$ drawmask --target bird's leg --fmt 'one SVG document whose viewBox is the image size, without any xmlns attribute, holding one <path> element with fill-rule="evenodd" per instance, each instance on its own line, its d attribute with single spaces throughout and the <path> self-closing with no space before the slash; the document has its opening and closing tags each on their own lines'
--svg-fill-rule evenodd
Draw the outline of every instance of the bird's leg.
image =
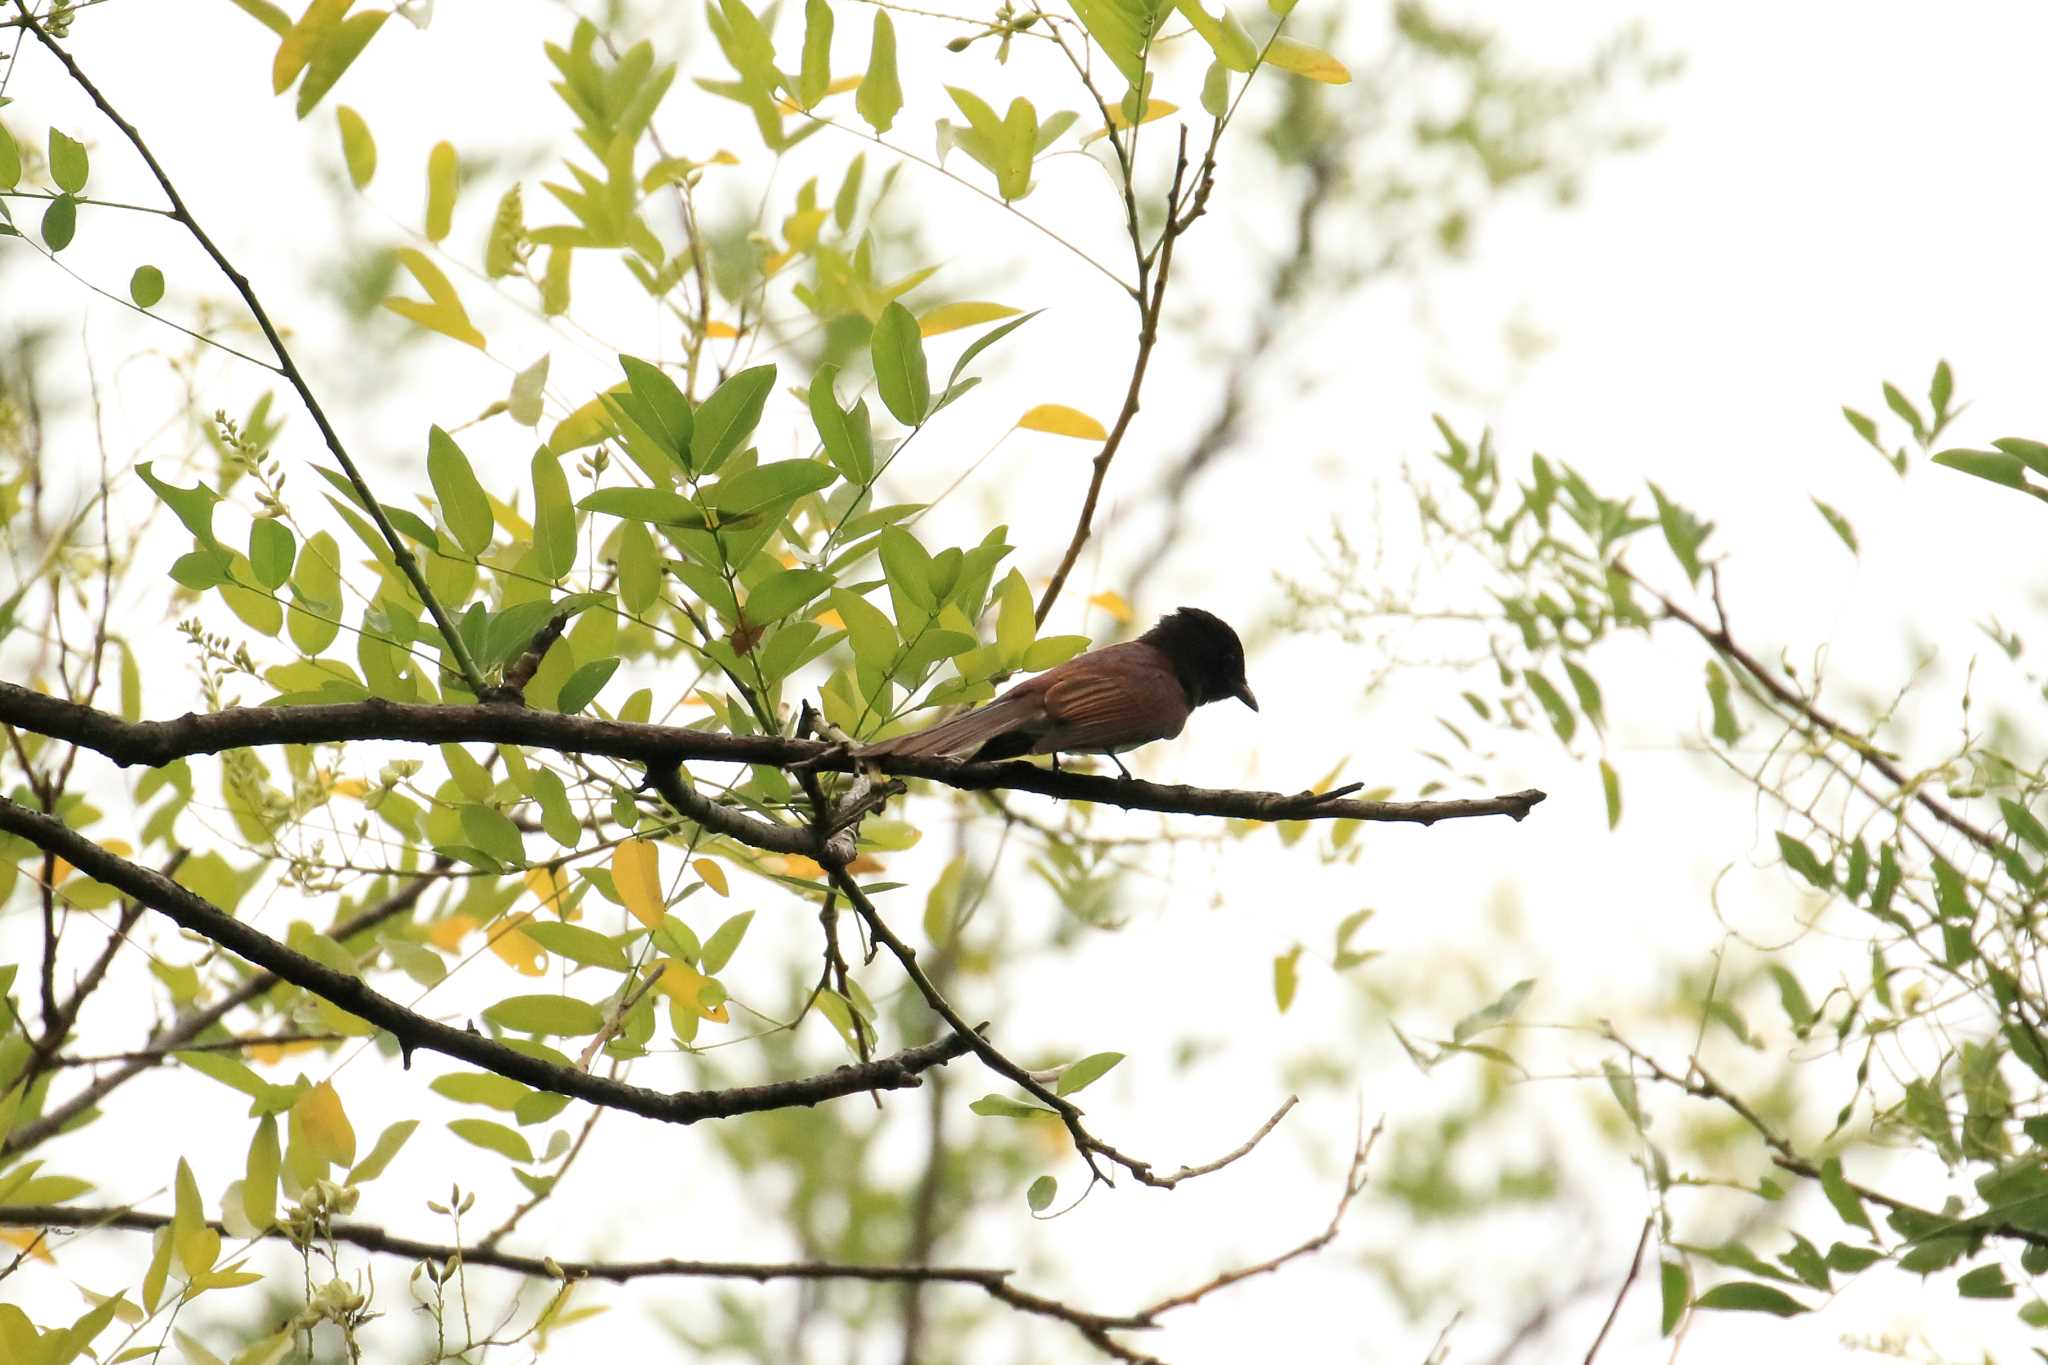
<svg viewBox="0 0 2048 1365">
<path fill-rule="evenodd" d="M 1121 779 L 1126 781 L 1133 780 L 1132 776 L 1116 754 L 1106 752 L 1105 754 L 1118 769 Z"/>
</svg>

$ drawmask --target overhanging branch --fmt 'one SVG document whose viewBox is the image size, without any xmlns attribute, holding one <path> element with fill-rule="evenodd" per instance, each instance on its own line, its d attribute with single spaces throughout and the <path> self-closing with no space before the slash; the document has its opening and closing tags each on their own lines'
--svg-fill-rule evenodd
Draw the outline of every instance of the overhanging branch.
<svg viewBox="0 0 2048 1365">
<path fill-rule="evenodd" d="M 125 765 L 159 766 L 180 758 L 266 745 L 385 740 L 434 744 L 467 742 L 512 743 L 654 765 L 704 760 L 850 772 L 857 764 L 844 747 L 814 740 L 767 736 L 737 736 L 677 727 L 572 716 L 498 703 L 443 705 L 375 700 L 303 706 L 243 707 L 161 721 L 128 722 L 111 713 L 0 682 L 0 723 L 79 745 Z M 1181 786 L 1050 770 L 1022 762 L 984 763 L 892 756 L 867 765 L 965 790 L 1016 790 L 1137 810 L 1265 821 L 1332 819 L 1428 824 L 1444 820 L 1499 815 L 1522 820 L 1546 795 L 1534 789 L 1492 797 L 1441 801 L 1370 801 L 1317 795 Z"/>
<path fill-rule="evenodd" d="M 161 874 L 116 855 L 57 820 L 0 797 L 0 828 L 70 862 L 79 872 L 115 888 L 185 928 L 394 1035 L 407 1057 L 417 1049 L 437 1052 L 539 1089 L 678 1124 L 812 1104 L 862 1092 L 918 1086 L 921 1072 L 969 1051 L 970 1041 L 954 1036 L 862 1065 L 846 1065 L 816 1076 L 720 1090 L 663 1092 L 552 1064 L 490 1039 L 419 1015 L 371 988 L 367 983 L 290 949 Z"/>
</svg>

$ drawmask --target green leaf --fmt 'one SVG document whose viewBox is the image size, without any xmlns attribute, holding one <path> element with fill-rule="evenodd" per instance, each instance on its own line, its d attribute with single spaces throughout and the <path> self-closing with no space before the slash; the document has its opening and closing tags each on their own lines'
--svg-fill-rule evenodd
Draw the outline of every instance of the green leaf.
<svg viewBox="0 0 2048 1365">
<path fill-rule="evenodd" d="M 1453 1040 L 1460 1043 L 1508 1022 L 1519 1010 L 1536 984 L 1534 978 L 1519 980 L 1492 1003 L 1466 1016 L 1454 1025 Z"/>
<path fill-rule="evenodd" d="M 188 489 L 164 482 L 155 475 L 151 463 L 145 462 L 136 466 L 137 475 L 173 513 L 201 545 L 210 548 L 219 548 L 212 527 L 213 507 L 221 501 L 219 494 L 202 482 Z"/>
<path fill-rule="evenodd" d="M 251 16 L 281 38 L 292 30 L 293 22 L 287 13 L 267 0 L 229 0 L 235 6 Z"/>
<path fill-rule="evenodd" d="M 436 425 L 430 427 L 427 460 L 429 478 L 440 504 L 441 514 L 461 549 L 473 556 L 490 546 L 494 529 L 494 520 L 489 501 L 467 456 L 444 429 Z"/>
<path fill-rule="evenodd" d="M 2048 829 L 2031 812 L 2026 806 L 2010 799 L 2000 798 L 1999 805 L 2009 831 L 2021 838 L 2038 850 L 2048 850 Z"/>
<path fill-rule="evenodd" d="M 1622 814 L 1622 798 L 1618 773 L 1604 757 L 1599 762 L 1608 827 L 1611 831 L 1617 827 Z"/>
<path fill-rule="evenodd" d="M 1569 744 L 1576 730 L 1576 717 L 1553 684 L 1539 672 L 1533 669 L 1524 671 L 1524 680 L 1537 699 L 1551 725 L 1561 742 Z"/>
<path fill-rule="evenodd" d="M 274 1114 L 265 1114 L 259 1121 L 246 1157 L 242 1193 L 243 1210 L 250 1223 L 260 1229 L 267 1229 L 275 1220 L 279 1170 L 281 1159 L 277 1120 Z"/>
<path fill-rule="evenodd" d="M 699 474 L 709 474 L 750 436 L 759 422 L 777 373 L 773 364 L 743 370 L 731 376 L 712 393 L 696 412 L 690 446 L 692 463 Z"/>
<path fill-rule="evenodd" d="M 1032 1182 L 1027 1191 L 1027 1205 L 1033 1213 L 1043 1212 L 1052 1203 L 1057 1191 L 1057 1179 L 1048 1174 L 1039 1176 Z"/>
<path fill-rule="evenodd" d="M 1681 1320 L 1690 1300 L 1690 1274 L 1683 1260 L 1661 1260 L 1660 1265 L 1661 1319 L 1660 1336 L 1669 1337 Z"/>
<path fill-rule="evenodd" d="M 84 188 L 89 174 L 89 160 L 87 150 L 82 144 L 53 127 L 48 131 L 48 162 L 51 178 L 60 190 L 67 194 L 77 194 Z"/>
<path fill-rule="evenodd" d="M 1917 409 L 1897 387 L 1888 382 L 1883 384 L 1882 389 L 1887 406 L 1897 415 L 1908 423 L 1916 439 L 1924 441 L 1928 434 L 1928 427 Z"/>
<path fill-rule="evenodd" d="M 888 132 L 903 102 L 897 71 L 895 37 L 891 20 L 886 12 L 878 9 L 875 13 L 869 62 L 855 98 L 856 111 L 878 134 Z"/>
<path fill-rule="evenodd" d="M 1284 1014 L 1290 1009 L 1298 990 L 1299 980 L 1299 961 L 1303 950 L 1301 945 L 1297 944 L 1287 952 L 1275 956 L 1272 965 L 1273 990 L 1276 1009 L 1278 1013 Z"/>
<path fill-rule="evenodd" d="M 1782 1007 L 1793 1027 L 1796 1036 L 1804 1039 L 1814 1018 L 1814 1010 L 1802 986 L 1795 975 L 1782 965 L 1772 963 L 1768 970 L 1778 988 Z"/>
<path fill-rule="evenodd" d="M 596 490 L 579 501 L 577 505 L 580 510 L 601 513 L 634 522 L 643 522 L 657 525 L 703 527 L 704 521 L 702 509 L 687 496 L 667 489 L 630 487 L 610 487 Z"/>
<path fill-rule="evenodd" d="M 1689 582 L 1696 583 L 1703 567 L 1698 554 L 1701 546 L 1713 529 L 1713 523 L 1701 520 L 1685 508 L 1667 498 L 1660 488 L 1652 482 L 1649 486 L 1658 510 L 1659 521 L 1669 546 L 1685 571 Z"/>
<path fill-rule="evenodd" d="M 1816 889 L 1829 890 L 1835 885 L 1832 867 L 1824 864 L 1804 843 L 1783 832 L 1777 832 L 1776 839 L 1783 861 Z"/>
<path fill-rule="evenodd" d="M 1064 1097 L 1079 1092 L 1099 1079 L 1124 1059 L 1125 1054 L 1117 1052 L 1102 1052 L 1087 1056 L 1073 1063 L 1061 1071 L 1054 1092 Z"/>
<path fill-rule="evenodd" d="M 1696 1308 L 1732 1311 L 1753 1311 L 1788 1317 L 1808 1312 L 1808 1307 L 1775 1287 L 1753 1282 L 1736 1281 L 1716 1286 L 1693 1301 Z"/>
<path fill-rule="evenodd" d="M 638 400 L 647 417 L 639 423 L 648 429 L 648 434 L 665 445 L 672 458 L 686 464 L 693 445 L 696 419 L 689 402 L 669 375 L 657 366 L 630 356 L 621 355 L 619 359 L 633 397 Z"/>
<path fill-rule="evenodd" d="M 1836 508 L 1813 496 L 1810 501 L 1829 526 L 1853 555 L 1860 555 L 1859 542 L 1852 525 Z"/>
<path fill-rule="evenodd" d="M 1933 462 L 2010 488 L 2023 490 L 2027 488 L 2026 463 L 2016 456 L 2000 451 L 1988 451 L 1960 448 L 1952 448 L 1933 455 Z"/>
<path fill-rule="evenodd" d="M 459 165 L 456 150 L 450 142 L 442 140 L 430 150 L 427 171 L 427 196 L 425 214 L 425 234 L 428 240 L 437 243 L 443 240 L 450 230 L 459 181 Z"/>
<path fill-rule="evenodd" d="M 1823 1193 L 1838 1215 L 1844 1222 L 1868 1231 L 1873 1230 L 1861 1197 L 1845 1178 L 1839 1157 L 1830 1157 L 1822 1165 L 1820 1180 Z"/>
<path fill-rule="evenodd" d="M 848 413 L 838 407 L 834 387 L 838 367 L 824 364 L 817 372 L 808 391 L 809 409 L 828 460 L 848 483 L 864 486 L 873 479 L 872 448 L 866 434 L 864 421 L 857 433 Z"/>
<path fill-rule="evenodd" d="M 1718 663 L 1709 660 L 1706 665 L 1706 684 L 1712 711 L 1711 733 L 1716 741 L 1726 745 L 1734 745 L 1740 734 L 1731 703 L 1731 689 L 1728 677 Z"/>
<path fill-rule="evenodd" d="M 317 655 L 334 641 L 339 631 L 339 617 L 342 606 L 338 546 L 328 531 L 320 531 L 311 536 L 299 554 L 291 583 L 292 608 L 288 614 L 287 629 L 293 644 L 308 657 Z"/>
<path fill-rule="evenodd" d="M 376 171 L 377 155 L 374 139 L 366 123 L 357 111 L 347 106 L 337 106 L 337 117 L 347 172 L 355 189 L 364 190 L 371 182 Z"/>
<path fill-rule="evenodd" d="M 1013 568 L 998 588 L 997 646 L 1005 663 L 1014 660 L 1019 662 L 1035 638 L 1035 612 L 1029 588 L 1020 571 Z"/>
<path fill-rule="evenodd" d="M 879 390 L 885 406 L 900 422 L 913 427 L 921 423 L 931 404 L 931 389 L 922 339 L 915 316 L 900 303 L 890 302 L 876 322 L 869 347 Z"/>
<path fill-rule="evenodd" d="M 470 844 L 508 867 L 522 866 L 526 860 L 521 832 L 508 816 L 490 806 L 469 803 L 460 809 L 460 823 L 464 834 Z"/>
<path fill-rule="evenodd" d="M 968 364 L 983 351 L 1040 314 L 1044 310 L 1036 310 L 1005 322 L 984 334 L 966 347 L 956 361 L 947 381 L 946 390 L 951 393 Z"/>
<path fill-rule="evenodd" d="M 282 521 L 275 518 L 261 517 L 252 522 L 249 549 L 249 557 L 252 573 L 258 583 L 267 590 L 275 591 L 281 588 L 290 576 L 295 559 L 296 543 L 293 533 Z"/>
<path fill-rule="evenodd" d="M 658 599 L 661 586 L 661 563 L 650 534 L 638 520 L 629 520 L 621 527 L 618 556 L 620 601 L 627 611 L 637 616 L 647 611 Z"/>
<path fill-rule="evenodd" d="M 514 1032 L 542 1035 L 585 1035 L 597 1032 L 603 1025 L 603 1015 L 594 1005 L 576 998 L 558 994 L 529 994 L 509 997 L 486 1008 L 482 1016 L 495 1026 Z"/>
<path fill-rule="evenodd" d="M 630 964 L 624 950 L 608 936 L 576 924 L 546 920 L 528 920 L 521 930 L 545 949 L 575 962 L 619 972 L 625 972 Z"/>
<path fill-rule="evenodd" d="M 1999 452 L 2009 455 L 2019 460 L 2036 474 L 2048 479 L 2048 444 L 2024 438 L 2006 437 L 1994 440 L 1992 444 Z"/>
<path fill-rule="evenodd" d="M 707 975 L 721 971 L 728 963 L 747 932 L 753 917 L 753 911 L 745 911 L 730 917 L 704 942 L 698 968 Z"/>
<path fill-rule="evenodd" d="M 540 571 L 549 579 L 559 579 L 574 567 L 576 556 L 576 526 L 567 481 L 558 459 L 545 448 L 536 451 L 531 465 L 535 499 L 535 546 Z"/>
<path fill-rule="evenodd" d="M 0 190 L 10 190 L 19 185 L 22 170 L 19 146 L 4 126 L 0 125 Z"/>
<path fill-rule="evenodd" d="M 1970 1270 L 1958 1278 L 1956 1288 L 1959 1295 L 1964 1298 L 2008 1299 L 2014 1297 L 2015 1287 L 2006 1279 L 2002 1265 L 1991 1263 Z"/>
<path fill-rule="evenodd" d="M 984 1117 L 1031 1118 L 1040 1118 L 1052 1115 L 1054 1111 L 1037 1104 L 1027 1103 L 1001 1096 L 990 1094 L 975 1101 L 969 1105 L 971 1112 Z"/>
<path fill-rule="evenodd" d="M 418 1126 L 418 1120 L 407 1119 L 395 1122 L 384 1129 L 369 1152 L 348 1171 L 344 1184 L 359 1185 L 381 1175 L 405 1144 Z"/>
<path fill-rule="evenodd" d="M 458 1103 L 481 1105 L 511 1113 L 535 1091 L 527 1085 L 496 1074 L 477 1072 L 453 1072 L 436 1078 L 428 1087 L 433 1092 Z"/>
<path fill-rule="evenodd" d="M 787 503 L 800 496 L 823 489 L 835 481 L 831 468 L 813 460 L 798 459 L 773 462 L 748 469 L 721 481 L 704 492 L 705 499 L 722 515 L 732 517 Z"/>
<path fill-rule="evenodd" d="M 1222 119 L 1228 113 L 1230 97 L 1229 71 L 1221 61 L 1212 61 L 1206 72 L 1201 94 L 1202 109 L 1214 119 Z"/>
<path fill-rule="evenodd" d="M 78 200 L 68 195 L 63 195 L 49 201 L 42 216 L 40 228 L 41 237 L 51 252 L 62 252 L 75 237 Z"/>
<path fill-rule="evenodd" d="M 1151 41 L 1170 6 L 1165 0 L 1069 0 L 1070 7 L 1093 38 L 1128 82 L 1135 88 L 1144 85 L 1146 60 Z"/>
<path fill-rule="evenodd" d="M 524 1136 L 511 1128 L 490 1120 L 475 1118 L 464 1118 L 448 1121 L 447 1126 L 455 1135 L 472 1144 L 521 1163 L 531 1163 L 534 1159 L 531 1149 Z"/>
<path fill-rule="evenodd" d="M 835 19 L 827 0 L 806 0 L 805 15 L 805 29 L 799 77 L 796 88 L 797 97 L 806 109 L 814 107 L 823 99 L 830 84 L 830 53 Z"/>
<path fill-rule="evenodd" d="M 299 89 L 295 112 L 303 120 L 342 76 L 381 27 L 391 12 L 379 10 L 358 13 L 344 20 L 323 36 L 309 61 Z"/>
<path fill-rule="evenodd" d="M 743 611 L 748 624 L 763 626 L 780 619 L 806 604 L 833 585 L 833 575 L 821 570 L 799 567 L 780 571 L 771 575 L 750 593 L 743 605 Z"/>
<path fill-rule="evenodd" d="M 620 659 L 613 657 L 591 661 L 578 667 L 562 685 L 557 700 L 557 710 L 563 714 L 574 715 L 584 710 L 603 688 L 619 666 Z"/>
<path fill-rule="evenodd" d="M 152 265 L 138 266 L 132 273 L 129 285 L 130 298 L 139 308 L 150 309 L 162 300 L 165 292 L 165 279 L 160 269 Z"/>
<path fill-rule="evenodd" d="M 1200 0 L 1175 0 L 1175 6 L 1196 32 L 1215 54 L 1218 63 L 1238 72 L 1251 72 L 1258 63 L 1259 53 L 1251 40 L 1226 7 L 1222 20 L 1208 14 Z"/>
<path fill-rule="evenodd" d="M 1946 859 L 1936 854 L 1933 859 L 1932 870 L 1936 886 L 1936 905 L 1940 917 L 1945 920 L 1969 922 L 1974 921 L 1975 913 L 1969 902 L 1966 885 L 1962 877 Z"/>
</svg>

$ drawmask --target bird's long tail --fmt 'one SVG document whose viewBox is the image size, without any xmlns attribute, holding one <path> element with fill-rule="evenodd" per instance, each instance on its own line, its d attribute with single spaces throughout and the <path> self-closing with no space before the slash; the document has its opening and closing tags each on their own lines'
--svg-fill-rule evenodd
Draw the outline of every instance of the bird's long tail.
<svg viewBox="0 0 2048 1365">
<path fill-rule="evenodd" d="M 861 757 L 899 756 L 962 759 L 973 757 L 988 743 L 1031 723 L 1043 709 L 1037 698 L 1008 695 L 922 730 L 867 746 L 858 752 Z"/>
</svg>

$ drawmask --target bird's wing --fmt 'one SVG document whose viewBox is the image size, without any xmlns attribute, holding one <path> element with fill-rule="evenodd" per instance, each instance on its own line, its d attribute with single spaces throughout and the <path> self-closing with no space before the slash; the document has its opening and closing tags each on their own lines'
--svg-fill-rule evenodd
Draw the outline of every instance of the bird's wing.
<svg viewBox="0 0 2048 1365">
<path fill-rule="evenodd" d="M 1119 751 L 1159 739 L 1175 737 L 1181 731 L 1189 711 L 1186 694 L 1169 667 L 1082 670 L 1054 677 L 1045 694 L 1045 707 L 1050 723 L 1035 744 L 1035 752 L 1076 751 Z"/>
</svg>

